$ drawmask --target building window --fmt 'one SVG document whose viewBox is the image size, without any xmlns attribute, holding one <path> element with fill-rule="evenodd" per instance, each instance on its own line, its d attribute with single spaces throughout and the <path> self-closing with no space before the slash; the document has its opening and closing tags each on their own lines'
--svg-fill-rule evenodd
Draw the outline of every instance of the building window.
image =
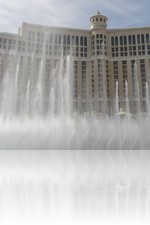
<svg viewBox="0 0 150 225">
<path fill-rule="evenodd" d="M 79 38 L 80 37 L 76 36 L 76 45 L 79 45 Z"/>
<path fill-rule="evenodd" d="M 83 46 L 83 37 L 80 37 L 80 45 Z"/>
<path fill-rule="evenodd" d="M 123 38 L 124 37 L 120 36 L 120 45 L 123 45 Z"/>
<path fill-rule="evenodd" d="M 68 34 L 67 39 L 67 45 L 70 45 L 70 36 Z"/>
<path fill-rule="evenodd" d="M 111 46 L 114 46 L 114 37 L 111 37 Z"/>
<path fill-rule="evenodd" d="M 150 41 L 149 34 L 146 34 L 146 43 L 150 43 Z"/>
<path fill-rule="evenodd" d="M 130 46 L 132 43 L 131 35 L 128 36 L 128 42 Z"/>
<path fill-rule="evenodd" d="M 64 35 L 63 38 L 63 44 L 66 45 L 66 35 Z"/>
<path fill-rule="evenodd" d="M 87 37 L 84 37 L 84 45 L 87 46 Z"/>
<path fill-rule="evenodd" d="M 132 42 L 134 46 L 136 44 L 136 40 L 135 35 L 132 35 Z"/>
<path fill-rule="evenodd" d="M 118 46 L 118 38 L 119 37 L 115 36 L 115 45 Z"/>
<path fill-rule="evenodd" d="M 58 37 L 58 43 L 61 44 L 62 36 L 60 34 Z"/>
<path fill-rule="evenodd" d="M 138 33 L 137 38 L 137 43 L 140 44 L 140 35 Z"/>
<path fill-rule="evenodd" d="M 124 36 L 124 45 L 127 45 L 127 38 L 128 37 Z"/>
<path fill-rule="evenodd" d="M 141 43 L 144 44 L 145 42 L 144 34 L 141 34 Z"/>
</svg>

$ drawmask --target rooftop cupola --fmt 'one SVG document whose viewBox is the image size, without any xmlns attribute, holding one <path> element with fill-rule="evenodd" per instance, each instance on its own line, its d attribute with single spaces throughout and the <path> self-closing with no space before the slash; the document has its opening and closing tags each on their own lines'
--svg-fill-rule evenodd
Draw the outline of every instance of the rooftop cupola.
<svg viewBox="0 0 150 225">
<path fill-rule="evenodd" d="M 96 15 L 92 16 L 90 19 L 91 30 L 97 30 L 102 28 L 106 28 L 107 26 L 107 17 L 103 15 L 101 15 L 99 11 L 98 11 Z"/>
</svg>

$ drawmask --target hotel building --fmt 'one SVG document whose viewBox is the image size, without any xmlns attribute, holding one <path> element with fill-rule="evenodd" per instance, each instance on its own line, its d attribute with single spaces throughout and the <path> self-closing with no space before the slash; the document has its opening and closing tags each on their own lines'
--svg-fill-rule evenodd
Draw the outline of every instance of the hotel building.
<svg viewBox="0 0 150 225">
<path fill-rule="evenodd" d="M 67 28 L 54 27 L 32 24 L 23 22 L 22 26 L 18 30 L 18 34 L 4 33 L 0 33 L 0 86 L 2 90 L 2 83 L 6 74 L 10 74 L 12 81 L 17 74 L 17 81 L 19 85 L 17 90 L 18 96 L 22 96 L 26 92 L 26 88 L 30 79 L 30 94 L 31 97 L 38 79 L 42 80 L 43 95 L 44 103 L 44 111 L 47 110 L 49 102 L 49 95 L 51 87 L 51 78 L 55 72 L 55 76 L 58 67 L 59 73 L 63 74 L 67 65 L 68 55 L 70 55 L 71 71 L 70 69 L 71 85 L 71 96 L 73 104 L 73 110 L 81 112 L 93 111 L 101 113 L 115 113 L 116 97 L 119 103 L 119 107 L 126 111 L 127 101 L 131 113 L 138 113 L 139 105 L 142 111 L 147 111 L 148 105 L 148 95 L 150 84 L 150 27 L 146 27 L 123 29 L 107 29 L 107 17 L 98 13 L 90 18 L 90 29 L 86 30 Z"/>
</svg>

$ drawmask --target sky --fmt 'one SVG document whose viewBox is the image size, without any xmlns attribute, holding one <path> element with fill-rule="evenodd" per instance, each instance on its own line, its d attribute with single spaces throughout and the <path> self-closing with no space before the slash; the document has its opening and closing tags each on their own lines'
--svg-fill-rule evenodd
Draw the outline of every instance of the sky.
<svg viewBox="0 0 150 225">
<path fill-rule="evenodd" d="M 43 25 L 74 28 L 85 29 L 89 29 L 90 27 L 89 18 L 94 15 L 99 11 L 103 15 L 107 16 L 108 20 L 107 24 L 109 28 L 118 28 L 137 27 L 150 26 L 150 0 L 0 0 L 0 32 L 6 32 L 17 33 L 18 28 L 21 26 L 22 22 L 34 23 Z"/>
</svg>

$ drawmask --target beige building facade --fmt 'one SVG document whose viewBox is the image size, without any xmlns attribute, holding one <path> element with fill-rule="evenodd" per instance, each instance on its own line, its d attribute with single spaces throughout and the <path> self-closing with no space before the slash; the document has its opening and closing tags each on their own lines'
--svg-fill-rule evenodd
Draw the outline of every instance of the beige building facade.
<svg viewBox="0 0 150 225">
<path fill-rule="evenodd" d="M 30 88 L 29 92 L 30 98 L 36 95 L 36 87 L 39 81 L 42 83 L 43 109 L 47 113 L 50 102 L 50 94 L 52 87 L 52 77 L 57 76 L 65 76 L 68 67 L 70 76 L 69 80 L 71 89 L 70 95 L 74 111 L 85 112 L 95 111 L 95 112 L 111 114 L 116 113 L 116 104 L 118 104 L 118 110 L 129 111 L 132 113 L 138 113 L 139 108 L 145 112 L 148 110 L 149 104 L 148 100 L 150 83 L 150 27 L 123 29 L 107 29 L 107 17 L 102 15 L 99 12 L 90 18 L 90 30 L 85 30 L 44 26 L 27 23 L 23 23 L 19 29 L 18 34 L 0 33 L 0 81 L 1 93 L 3 88 L 4 78 L 9 74 L 9 79 L 13 81 L 17 76 L 17 90 L 18 96 L 24 96 L 30 82 Z M 18 99 L 18 108 L 20 103 Z"/>
</svg>

